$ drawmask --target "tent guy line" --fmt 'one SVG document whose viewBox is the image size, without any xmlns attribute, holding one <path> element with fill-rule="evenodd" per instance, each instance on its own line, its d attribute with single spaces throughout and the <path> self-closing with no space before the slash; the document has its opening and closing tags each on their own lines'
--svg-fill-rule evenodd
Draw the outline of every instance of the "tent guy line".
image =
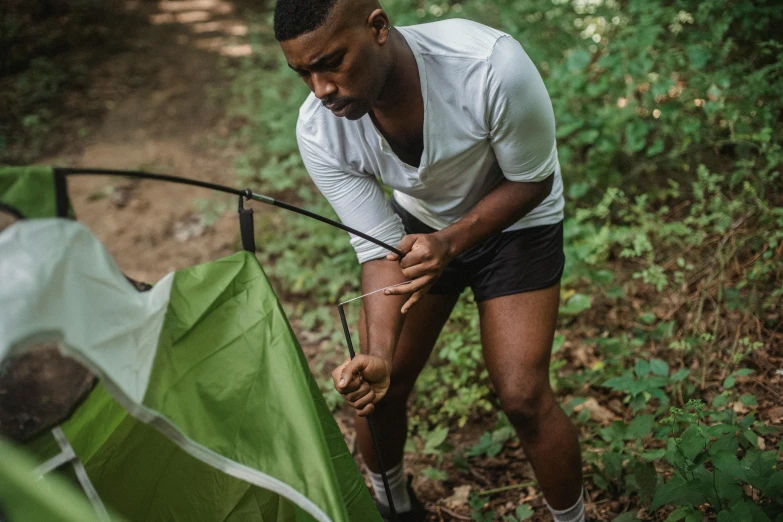
<svg viewBox="0 0 783 522">
<path fill-rule="evenodd" d="M 347 300 L 340 303 L 339 302 L 339 306 L 342 306 L 353 301 L 361 299 L 365 297 L 382 291 L 391 288 L 398 286 L 404 285 L 413 281 L 411 280 L 406 281 L 394 284 L 374 290 L 356 297 Z"/>
</svg>

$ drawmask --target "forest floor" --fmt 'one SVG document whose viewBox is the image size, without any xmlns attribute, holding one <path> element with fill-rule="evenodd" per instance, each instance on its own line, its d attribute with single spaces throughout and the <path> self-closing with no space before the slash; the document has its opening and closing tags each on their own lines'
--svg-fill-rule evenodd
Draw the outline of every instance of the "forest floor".
<svg viewBox="0 0 783 522">
<path fill-rule="evenodd" d="M 125 12 L 112 22 L 118 39 L 108 50 L 94 48 L 88 89 L 66 94 L 53 127 L 61 136 L 35 163 L 45 165 L 143 170 L 238 186 L 233 162 L 241 152 L 230 136 L 242 122 L 227 117 L 231 91 L 230 68 L 251 49 L 244 37 L 248 30 L 240 5 L 224 0 L 186 0 L 153 2 L 127 1 Z M 193 187 L 118 178 L 81 176 L 69 178 L 69 191 L 76 214 L 104 243 L 127 275 L 135 280 L 153 282 L 171 271 L 222 257 L 240 249 L 235 199 Z M 539 490 L 529 484 L 534 477 L 518 443 L 509 441 L 498 456 L 472 459 L 469 472 L 455 471 L 444 461 L 442 469 L 463 479 L 457 484 L 425 478 L 418 471 L 432 465 L 435 457 L 418 453 L 407 454 L 406 461 L 417 493 L 427 504 L 431 520 L 472 520 L 467 494 L 515 484 L 522 486 L 491 497 L 491 507 L 498 512 L 512 513 L 514 507 L 525 502 L 536 509 L 532 520 L 551 520 Z M 630 506 L 627 498 L 610 499 L 587 481 L 587 511 L 592 520 L 611 520 Z M 319 341 L 292 323 L 319 380 L 343 357 L 321 354 Z M 492 429 L 493 418 L 473 418 L 448 441 L 453 445 L 471 447 L 485 431 Z M 606 423 L 623 418 L 624 406 L 608 395 L 585 404 L 593 417 Z M 568 352 L 569 367 L 589 366 L 592 353 L 566 343 L 560 353 Z M 353 418 L 345 407 L 335 414 L 353 452 L 359 458 L 353 438 Z M 767 383 L 769 401 L 780 397 L 781 377 Z M 764 414 L 775 423 L 782 421 L 783 409 L 777 408 Z"/>
</svg>

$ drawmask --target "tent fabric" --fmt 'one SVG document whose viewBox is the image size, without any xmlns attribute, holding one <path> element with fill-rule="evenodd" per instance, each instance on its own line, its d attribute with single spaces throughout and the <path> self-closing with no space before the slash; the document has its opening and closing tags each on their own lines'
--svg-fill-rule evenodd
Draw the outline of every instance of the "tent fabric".
<svg viewBox="0 0 783 522">
<path fill-rule="evenodd" d="M 50 475 L 39 481 L 34 474 L 35 461 L 19 449 L 0 439 L 0 516 L 0 520 L 6 520 L 10 522 L 99 522 L 95 512 L 84 496 L 66 481 L 59 477 Z M 118 516 L 112 519 L 119 521 Z"/>
<path fill-rule="evenodd" d="M 255 257 L 247 252 L 169 274 L 150 291 L 137 294 L 97 239 L 80 223 L 56 219 L 19 221 L 0 233 L 0 307 L 11 312 L 0 315 L 0 356 L 44 339 L 58 342 L 63 353 L 78 360 L 99 376 L 102 384 L 62 427 L 105 503 L 131 520 L 226 520 L 368 522 L 381 520 L 335 422 L 331 416 L 277 298 Z"/>
<path fill-rule="evenodd" d="M 170 289 L 174 278 L 173 274 L 166 275 L 150 292 L 139 293 L 122 274 L 110 254 L 86 227 L 76 222 L 56 219 L 36 219 L 11 225 L 0 236 L 0 281 L 4 282 L 0 302 L 0 309 L 4 310 L 4 319 L 0 319 L 0 359 L 10 347 L 8 341 L 36 343 L 47 341 L 59 342 L 63 333 L 68 335 L 63 347 L 75 346 L 78 350 L 70 355 L 79 360 L 82 352 L 89 354 L 91 366 L 98 366 L 129 400 L 138 403 L 143 398 L 168 305 Z"/>
<path fill-rule="evenodd" d="M 27 218 L 44 218 L 57 216 L 57 211 L 55 179 L 52 167 L 0 167 L 0 202 L 5 204 L 15 209 Z"/>
</svg>

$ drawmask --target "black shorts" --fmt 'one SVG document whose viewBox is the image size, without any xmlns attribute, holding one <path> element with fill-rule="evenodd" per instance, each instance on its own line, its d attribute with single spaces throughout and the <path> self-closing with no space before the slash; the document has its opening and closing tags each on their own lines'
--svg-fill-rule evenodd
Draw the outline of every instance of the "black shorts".
<svg viewBox="0 0 783 522">
<path fill-rule="evenodd" d="M 458 256 L 448 265 L 439 279 L 428 292 L 434 294 L 447 294 L 460 293 L 469 285 L 477 302 L 503 296 L 546 288 L 557 284 L 561 278 L 565 262 L 563 247 L 563 221 L 556 224 L 536 226 L 497 234 L 485 240 Z M 392 198 L 393 209 L 401 217 L 406 234 L 425 234 L 437 231 L 423 223 L 403 208 Z"/>
</svg>

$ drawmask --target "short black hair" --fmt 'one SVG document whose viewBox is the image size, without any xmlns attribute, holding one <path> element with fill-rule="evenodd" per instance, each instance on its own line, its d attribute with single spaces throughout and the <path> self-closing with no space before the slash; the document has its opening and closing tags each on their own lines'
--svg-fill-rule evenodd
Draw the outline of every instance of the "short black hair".
<svg viewBox="0 0 783 522">
<path fill-rule="evenodd" d="M 276 40 L 281 41 L 289 40 L 319 28 L 326 20 L 331 10 L 339 0 L 277 0 L 274 12 L 274 31 Z"/>
</svg>

